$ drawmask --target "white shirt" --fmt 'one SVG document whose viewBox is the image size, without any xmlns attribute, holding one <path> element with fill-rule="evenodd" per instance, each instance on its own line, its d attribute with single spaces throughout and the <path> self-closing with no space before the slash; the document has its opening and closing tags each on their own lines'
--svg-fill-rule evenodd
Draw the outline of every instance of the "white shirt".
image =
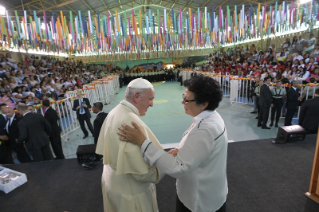
<svg viewBox="0 0 319 212">
<path fill-rule="evenodd" d="M 294 62 L 297 58 L 299 61 L 304 58 L 302 57 L 304 56 L 299 55 L 297 56 L 295 56 L 293 60 Z"/>
<path fill-rule="evenodd" d="M 185 132 L 181 141 L 178 147 L 179 151 L 176 157 L 173 156 L 158 148 L 147 139 L 143 142 L 141 149 L 145 161 L 171 176 L 177 178 L 177 194 L 182 203 L 189 209 L 194 212 L 215 211 L 219 209 L 225 202 L 228 191 L 226 174 L 227 146 L 228 145 L 227 134 L 223 119 L 216 111 L 204 111 L 194 118 L 191 127 Z"/>
<path fill-rule="evenodd" d="M 8 119 L 10 121 L 7 121 L 6 126 L 6 130 L 8 134 L 9 132 L 9 126 L 11 126 L 12 123 L 15 116 L 15 115 L 14 113 L 12 117 Z M 9 124 L 10 124 L 11 125 L 9 125 Z"/>
<path fill-rule="evenodd" d="M 81 99 L 79 99 L 79 106 L 83 108 L 83 109 L 82 111 L 80 107 L 79 112 L 79 114 L 83 115 L 84 113 L 85 115 L 85 108 L 81 105 L 84 103 L 85 103 L 83 98 Z"/>
</svg>

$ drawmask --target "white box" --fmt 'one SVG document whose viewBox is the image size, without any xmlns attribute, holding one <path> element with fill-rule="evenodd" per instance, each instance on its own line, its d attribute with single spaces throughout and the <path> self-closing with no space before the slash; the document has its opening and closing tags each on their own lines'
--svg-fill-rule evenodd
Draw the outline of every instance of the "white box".
<svg viewBox="0 0 319 212">
<path fill-rule="evenodd" d="M 20 172 L 15 171 L 7 168 L 1 167 L 0 168 L 0 175 L 4 174 L 8 172 L 11 172 L 20 175 L 18 178 L 5 184 L 2 184 L 1 180 L 0 183 L 0 190 L 6 193 L 6 194 L 18 187 L 22 185 L 27 182 L 27 178 L 25 174 Z"/>
</svg>

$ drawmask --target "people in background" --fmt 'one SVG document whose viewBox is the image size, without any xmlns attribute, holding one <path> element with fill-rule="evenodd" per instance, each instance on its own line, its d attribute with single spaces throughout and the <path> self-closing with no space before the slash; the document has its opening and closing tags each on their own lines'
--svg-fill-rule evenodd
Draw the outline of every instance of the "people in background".
<svg viewBox="0 0 319 212">
<path fill-rule="evenodd" d="M 49 135 L 51 145 L 54 153 L 56 157 L 55 159 L 65 159 L 65 157 L 63 153 L 61 139 L 61 129 L 59 125 L 58 124 L 58 120 L 60 119 L 57 113 L 50 105 L 50 103 L 48 99 L 46 100 L 44 100 L 42 104 L 43 106 L 44 109 L 45 107 L 44 117 L 50 125 L 51 127 L 50 137 Z"/>
<path fill-rule="evenodd" d="M 287 95 L 287 111 L 285 119 L 285 126 L 290 126 L 294 115 L 297 109 L 299 100 L 298 101 L 299 95 L 299 90 L 298 85 L 299 87 L 299 82 L 295 80 L 292 81 L 292 85 L 289 89 Z"/>
<path fill-rule="evenodd" d="M 319 102 L 319 89 L 317 88 L 314 93 L 314 98 L 312 99 L 306 100 L 301 107 L 300 111 L 299 120 L 299 125 L 303 127 L 308 132 L 306 133 L 316 134 L 318 133 L 319 119 L 319 112 L 318 108 Z"/>
<path fill-rule="evenodd" d="M 24 104 L 18 104 L 17 109 L 18 113 L 23 117 L 18 124 L 19 133 L 19 137 L 16 142 L 25 146 L 26 150 L 30 152 L 32 156 L 34 162 L 42 161 L 47 160 L 52 160 L 53 156 L 50 147 L 50 142 L 49 137 L 51 130 L 50 124 L 46 121 L 43 115 L 35 113 L 30 113 L 27 106 Z"/>
<path fill-rule="evenodd" d="M 95 119 L 93 124 L 94 126 L 94 134 L 93 132 L 94 138 L 94 143 L 97 144 L 98 139 L 101 129 L 102 126 L 106 117 L 107 117 L 108 113 L 103 112 L 103 104 L 100 102 L 96 102 L 92 104 L 94 105 L 93 106 L 92 111 L 97 115 Z"/>
<path fill-rule="evenodd" d="M 271 90 L 273 101 L 272 100 L 271 113 L 271 122 L 269 126 L 272 127 L 274 122 L 275 114 L 276 116 L 275 123 L 275 127 L 278 127 L 278 124 L 281 113 L 283 102 L 285 98 L 286 94 L 286 89 L 282 87 L 282 83 L 281 81 L 277 81 L 276 86 Z"/>
<path fill-rule="evenodd" d="M 263 129 L 270 129 L 267 125 L 269 114 L 270 107 L 272 106 L 272 93 L 269 87 L 271 80 L 268 76 L 264 79 L 264 83 L 260 88 L 260 94 L 259 101 L 260 109 L 260 113 L 257 126 L 262 128 Z"/>
<path fill-rule="evenodd" d="M 89 129 L 92 134 L 92 136 L 94 135 L 93 128 L 93 127 L 90 120 L 91 116 L 89 109 L 92 107 L 88 98 L 83 98 L 83 96 L 81 92 L 79 92 L 81 91 L 77 92 L 77 99 L 74 100 L 73 107 L 73 111 L 76 111 L 77 118 L 79 121 L 81 129 L 84 134 L 83 140 L 84 139 L 88 137 L 88 132 L 84 125 L 85 121 Z"/>
</svg>

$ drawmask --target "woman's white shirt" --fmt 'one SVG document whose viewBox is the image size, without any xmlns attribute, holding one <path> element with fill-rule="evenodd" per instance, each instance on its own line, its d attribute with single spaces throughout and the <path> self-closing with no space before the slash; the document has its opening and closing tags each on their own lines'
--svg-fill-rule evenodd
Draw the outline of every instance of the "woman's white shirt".
<svg viewBox="0 0 319 212">
<path fill-rule="evenodd" d="M 175 157 L 158 148 L 147 139 L 144 142 L 141 149 L 145 161 L 152 165 L 157 167 L 162 171 L 171 176 L 177 178 L 177 194 L 182 203 L 193 212 L 212 211 L 216 211 L 225 203 L 228 191 L 226 172 L 227 152 L 228 141 L 227 134 L 224 122 L 220 115 L 215 111 L 204 111 L 194 118 L 191 127 L 185 132 L 181 141 L 178 147 L 179 150 L 177 156 Z"/>
</svg>

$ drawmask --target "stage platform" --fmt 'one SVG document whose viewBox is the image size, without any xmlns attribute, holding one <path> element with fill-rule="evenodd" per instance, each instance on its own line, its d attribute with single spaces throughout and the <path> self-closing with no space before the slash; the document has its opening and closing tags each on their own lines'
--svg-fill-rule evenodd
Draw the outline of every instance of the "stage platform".
<svg viewBox="0 0 319 212">
<path fill-rule="evenodd" d="M 247 212 L 253 211 L 264 212 L 295 212 L 312 212 L 319 211 L 319 205 L 306 197 L 304 193 L 308 191 L 316 141 L 316 135 L 308 135 L 305 141 L 278 145 L 271 144 L 271 139 L 238 142 L 230 143 L 228 150 L 228 171 L 229 193 L 227 201 L 227 212 Z M 61 160 L 24 164 L 8 165 L 7 167 L 27 174 L 28 182 L 10 193 L 6 194 L 0 192 L 0 212 L 62 212 L 66 211 L 73 212 L 103 212 L 103 206 L 101 184 L 102 167 L 101 163 L 95 170 L 87 170 L 79 166 L 76 159 Z M 174 212 L 176 199 L 175 184 L 175 179 L 166 175 L 157 186 L 157 196 L 160 212 Z"/>
</svg>

